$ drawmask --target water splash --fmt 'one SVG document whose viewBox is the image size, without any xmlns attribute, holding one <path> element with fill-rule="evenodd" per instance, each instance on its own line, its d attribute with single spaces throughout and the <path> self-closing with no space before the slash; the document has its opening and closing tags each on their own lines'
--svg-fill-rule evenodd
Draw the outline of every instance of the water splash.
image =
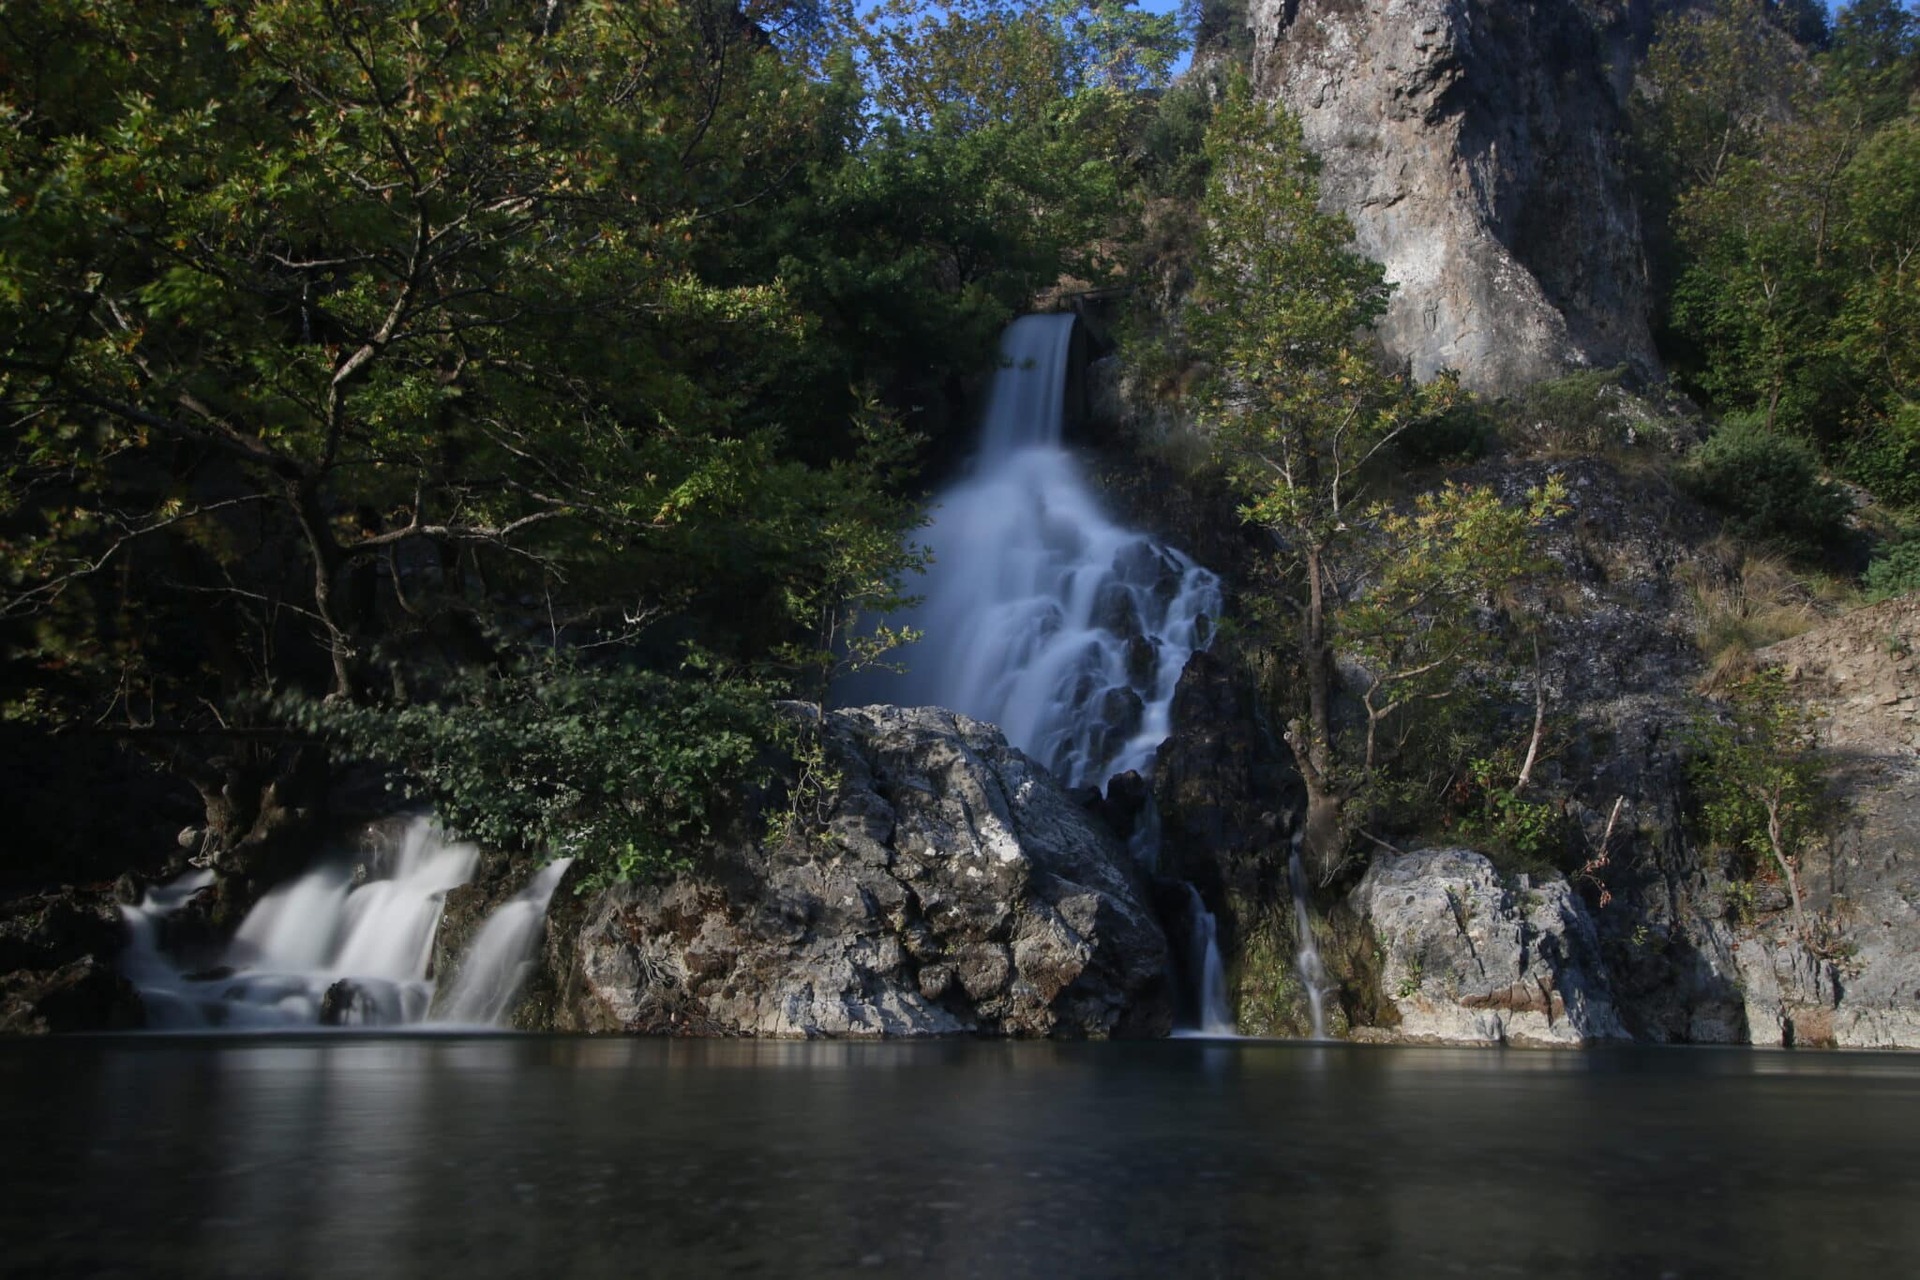
<svg viewBox="0 0 1920 1280">
<path fill-rule="evenodd" d="M 472 942 L 443 1001 L 436 1004 L 431 1021 L 473 1025 L 502 1025 L 514 1006 L 521 989 L 536 964 L 536 951 L 543 935 L 547 906 L 573 859 L 559 859 L 542 867 L 524 889 L 490 916 Z"/>
<path fill-rule="evenodd" d="M 1177 682 L 1190 654 L 1208 641 L 1221 601 L 1219 579 L 1179 551 L 1109 520 L 1062 439 L 1073 315 L 1026 316 L 1011 325 L 1002 340 L 1003 367 L 994 380 L 973 472 L 939 496 L 925 540 L 934 556 L 921 605 L 906 621 L 924 636 L 903 655 L 905 674 L 861 678 L 841 691 L 841 699 L 941 705 L 999 726 L 1013 744 L 1048 766 L 1067 786 L 1098 785 L 1129 769 L 1146 772 L 1170 729 L 1170 707 Z"/>
<path fill-rule="evenodd" d="M 131 936 L 120 966 L 145 1002 L 151 1026 L 178 1029 L 277 1029 L 323 1025 L 398 1026 L 419 1023 L 426 1017 L 435 991 L 430 972 L 434 940 L 448 891 L 470 882 L 480 859 L 476 846 L 446 841 L 427 820 L 410 823 L 397 845 L 359 861 L 328 859 L 260 899 L 213 965 L 191 969 L 181 966 L 163 947 L 167 919 L 213 882 L 213 872 L 199 871 L 150 890 L 138 906 L 122 908 Z"/>
</svg>

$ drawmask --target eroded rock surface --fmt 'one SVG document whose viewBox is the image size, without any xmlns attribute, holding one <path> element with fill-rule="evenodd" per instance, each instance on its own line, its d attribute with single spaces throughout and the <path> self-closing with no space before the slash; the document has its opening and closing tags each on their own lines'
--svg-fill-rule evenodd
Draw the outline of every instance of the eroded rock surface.
<svg viewBox="0 0 1920 1280">
<path fill-rule="evenodd" d="M 1353 907 L 1370 922 L 1384 957 L 1380 981 L 1400 1016 L 1391 1039 L 1421 1043 L 1478 1043 L 1565 1047 L 1626 1038 L 1609 990 L 1596 930 L 1585 908 L 1565 882 L 1504 885 L 1485 856 L 1463 849 L 1433 849 L 1377 858 L 1353 893 Z"/>
<path fill-rule="evenodd" d="M 1649 328 L 1649 291 L 1639 218 L 1627 183 L 1619 47 L 1630 23 L 1644 24 L 1649 4 L 1582 0 L 1250 0 L 1256 90 L 1279 99 L 1300 116 L 1309 147 L 1322 158 L 1324 200 L 1353 220 L 1359 250 L 1382 263 L 1397 287 L 1380 331 L 1388 350 L 1423 378 L 1452 367 L 1472 389 L 1502 394 L 1577 367 L 1631 364 L 1652 372 L 1657 365 Z"/>
<path fill-rule="evenodd" d="M 1145 884 L 1116 840 L 992 727 L 943 710 L 881 707 L 831 712 L 826 729 L 830 759 L 843 776 L 822 839 L 776 843 L 742 839 L 716 852 L 714 873 L 661 886 L 616 888 L 589 905 L 567 963 L 552 1024 L 567 1029 L 781 1037 L 989 1035 L 1093 1037 L 1163 1035 L 1171 1024 L 1166 945 Z"/>
<path fill-rule="evenodd" d="M 1762 915 L 1743 935 L 1738 952 L 1753 1042 L 1864 1047 L 1920 1046 L 1920 597 L 1908 596 L 1851 612 L 1819 628 L 1759 652 L 1759 661 L 1779 666 L 1816 716 L 1836 791 L 1835 831 L 1825 846 L 1804 853 L 1800 877 L 1816 936 L 1806 943 L 1792 936 L 1789 916 L 1777 911 Z"/>
</svg>

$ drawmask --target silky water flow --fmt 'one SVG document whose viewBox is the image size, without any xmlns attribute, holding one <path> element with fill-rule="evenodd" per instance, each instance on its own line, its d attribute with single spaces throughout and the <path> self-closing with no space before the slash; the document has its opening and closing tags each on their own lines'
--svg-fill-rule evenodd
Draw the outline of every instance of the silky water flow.
<svg viewBox="0 0 1920 1280">
<path fill-rule="evenodd" d="M 936 498 L 925 542 L 933 557 L 918 607 L 901 620 L 921 637 L 900 655 L 904 672 L 857 677 L 842 690 L 842 700 L 942 706 L 999 726 L 1011 743 L 1044 764 L 1068 787 L 1099 786 L 1129 770 L 1147 773 L 1168 734 L 1174 690 L 1191 653 L 1207 644 L 1222 601 L 1219 578 L 1178 550 L 1109 518 L 1063 440 L 1074 328 L 1073 315 L 1031 315 L 1015 321 L 1002 336 L 1001 366 L 990 387 L 977 453 L 965 475 Z M 1188 961 L 1201 1031 L 1230 1034 L 1232 1025 L 1213 921 L 1196 891 L 1188 893 L 1188 929 L 1198 953 Z M 1151 866 L 1158 850 L 1136 835 L 1135 853 Z"/>
</svg>

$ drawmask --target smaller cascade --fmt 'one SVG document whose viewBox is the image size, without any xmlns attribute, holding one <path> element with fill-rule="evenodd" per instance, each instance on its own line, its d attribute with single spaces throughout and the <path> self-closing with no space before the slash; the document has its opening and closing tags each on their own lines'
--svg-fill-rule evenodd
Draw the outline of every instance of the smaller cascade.
<svg viewBox="0 0 1920 1280">
<path fill-rule="evenodd" d="M 1312 933 L 1308 907 L 1307 887 L 1301 854 L 1304 832 L 1296 831 L 1291 842 L 1289 866 L 1289 881 L 1295 916 L 1296 932 L 1300 945 L 1296 958 L 1296 968 L 1308 998 L 1312 1039 L 1317 1040 L 1328 1039 L 1324 1003 L 1328 977 Z"/>
<path fill-rule="evenodd" d="M 541 868 L 520 894 L 491 913 L 472 942 L 444 999 L 435 1005 L 430 1021 L 458 1025 L 504 1025 L 526 980 L 534 968 L 548 904 L 573 859 L 563 857 Z"/>
<path fill-rule="evenodd" d="M 475 845 L 445 841 L 438 829 L 424 819 L 411 823 L 396 846 L 357 860 L 330 858 L 264 896 L 249 913 L 214 965 L 184 970 L 164 949 L 167 919 L 215 881 L 213 871 L 196 871 L 150 891 L 138 906 L 123 909 L 130 936 L 120 967 L 139 992 L 153 1026 L 165 1029 L 281 1029 L 318 1026 L 404 1026 L 424 1021 L 434 1000 L 431 953 L 448 892 L 471 881 L 481 857 Z M 475 974 L 475 991 L 460 1008 L 479 1010 L 458 1020 L 467 1025 L 493 1021 L 516 993 L 522 960 L 536 940 L 546 904 L 566 865 L 563 861 L 544 868 L 527 889 L 488 918 L 461 970 Z M 500 981 L 482 984 L 479 974 L 494 974 Z"/>
<path fill-rule="evenodd" d="M 1236 1032 L 1228 995 L 1224 967 L 1218 944 L 1216 918 L 1206 908 L 1198 890 L 1189 882 L 1184 885 L 1189 900 L 1190 920 L 1190 967 L 1197 980 L 1199 1033 L 1210 1036 L 1233 1036 Z"/>
</svg>

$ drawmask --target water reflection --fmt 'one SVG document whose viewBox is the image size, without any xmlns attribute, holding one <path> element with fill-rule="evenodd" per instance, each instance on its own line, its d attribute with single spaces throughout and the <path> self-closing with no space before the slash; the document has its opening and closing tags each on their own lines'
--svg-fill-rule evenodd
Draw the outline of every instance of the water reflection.
<svg viewBox="0 0 1920 1280">
<path fill-rule="evenodd" d="M 1907 1210 L 1920 1183 L 1910 1151 L 1920 1128 L 1920 1063 L 1905 1057 L 1676 1052 L 1529 1053 L 1189 1041 L 1139 1045 L 688 1042 L 437 1037 L 394 1040 L 68 1042 L 0 1045 L 0 1129 L 14 1146 L 0 1216 L 10 1268 L 24 1274 L 373 1275 L 816 1274 L 876 1269 L 930 1276 L 1493 1274 L 1638 1275 L 1895 1274 L 1920 1241 Z"/>
</svg>

